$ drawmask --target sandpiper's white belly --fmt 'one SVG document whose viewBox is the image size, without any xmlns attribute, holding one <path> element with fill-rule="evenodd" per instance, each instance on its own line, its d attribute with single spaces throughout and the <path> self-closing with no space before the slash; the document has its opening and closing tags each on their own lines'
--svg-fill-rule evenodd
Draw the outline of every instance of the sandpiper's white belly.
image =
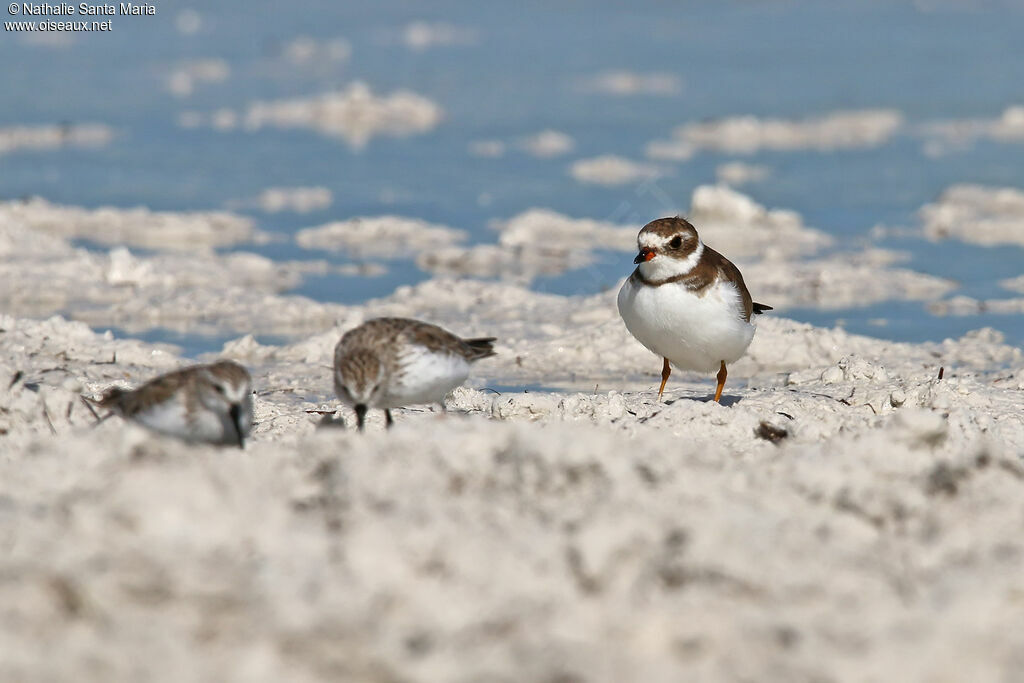
<svg viewBox="0 0 1024 683">
<path fill-rule="evenodd" d="M 644 347 L 667 359 L 680 370 L 713 371 L 719 368 L 721 362 L 731 363 L 742 356 L 753 338 L 755 326 L 743 319 L 741 297 L 734 284 L 727 281 L 718 281 L 698 295 L 680 284 L 668 283 L 658 287 L 634 283 L 632 278 L 626 280 L 618 295 L 618 309 L 628 330 Z"/>
<path fill-rule="evenodd" d="M 470 368 L 469 363 L 465 358 L 457 354 L 433 351 L 422 346 L 410 345 L 398 356 L 398 363 L 402 370 L 391 377 L 386 394 L 382 398 L 380 408 L 390 408 L 422 403 L 442 403 L 448 393 L 465 382 L 468 377 Z"/>
<path fill-rule="evenodd" d="M 222 443 L 226 441 L 226 431 L 224 422 L 229 419 L 227 415 L 221 416 L 212 411 L 199 407 L 190 415 L 180 397 L 175 396 L 134 415 L 132 419 L 154 431 L 190 441 L 197 441 L 215 443 Z"/>
<path fill-rule="evenodd" d="M 196 406 L 193 413 L 189 413 L 180 397 L 176 396 L 134 415 L 131 419 L 156 432 L 176 437 L 188 441 L 218 444 L 235 444 L 237 440 L 235 428 L 228 413 L 216 411 L 200 406 Z M 252 424 L 252 411 L 251 402 L 245 402 L 240 417 L 240 425 L 243 437 L 248 435 Z"/>
</svg>

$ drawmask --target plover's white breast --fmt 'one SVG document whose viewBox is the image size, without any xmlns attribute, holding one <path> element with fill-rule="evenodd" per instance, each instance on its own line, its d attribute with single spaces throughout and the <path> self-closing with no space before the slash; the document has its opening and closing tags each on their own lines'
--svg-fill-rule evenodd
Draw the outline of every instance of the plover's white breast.
<svg viewBox="0 0 1024 683">
<path fill-rule="evenodd" d="M 679 283 L 667 283 L 660 286 L 649 286 L 629 277 L 620 290 L 617 301 L 620 314 L 629 332 L 648 349 L 665 358 L 680 369 L 700 371 L 717 371 L 721 362 L 731 363 L 742 356 L 753 338 L 755 326 L 743 318 L 741 294 L 732 282 L 720 280 L 698 293 Z"/>
<path fill-rule="evenodd" d="M 404 344 L 396 357 L 396 370 L 392 372 L 385 401 L 390 405 L 381 407 L 398 407 L 411 404 L 434 403 L 442 402 L 444 398 L 451 390 L 465 382 L 469 374 L 469 362 L 459 354 L 442 350 L 433 350 L 417 344 Z"/>
</svg>

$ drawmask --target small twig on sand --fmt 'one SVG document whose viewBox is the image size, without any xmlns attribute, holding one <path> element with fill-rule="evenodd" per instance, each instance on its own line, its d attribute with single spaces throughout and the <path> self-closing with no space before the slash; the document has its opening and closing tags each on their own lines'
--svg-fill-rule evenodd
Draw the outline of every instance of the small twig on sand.
<svg viewBox="0 0 1024 683">
<path fill-rule="evenodd" d="M 80 395 L 80 399 L 85 405 L 93 416 L 97 425 L 103 421 L 98 415 L 89 399 L 84 396 Z"/>
<path fill-rule="evenodd" d="M 53 435 L 58 434 L 52 422 L 47 410 L 45 403 L 42 403 L 42 411 L 50 430 Z"/>
</svg>

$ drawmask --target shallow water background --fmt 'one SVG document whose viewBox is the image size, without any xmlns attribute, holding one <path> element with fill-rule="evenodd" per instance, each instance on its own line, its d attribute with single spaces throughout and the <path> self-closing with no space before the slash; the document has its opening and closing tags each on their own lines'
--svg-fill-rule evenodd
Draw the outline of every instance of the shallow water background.
<svg viewBox="0 0 1024 683">
<path fill-rule="evenodd" d="M 837 248 L 872 244 L 911 252 L 909 268 L 959 281 L 958 294 L 987 299 L 1013 296 L 997 283 L 1024 273 L 1024 247 L 975 247 L 955 241 L 931 243 L 915 236 L 872 238 L 872 227 L 918 226 L 917 210 L 955 182 L 1024 188 L 1024 144 L 981 141 L 940 154 L 928 154 L 919 126 L 946 119 L 996 118 L 1007 106 L 1024 103 L 1024 4 L 1018 2 L 805 2 L 609 3 L 331 2 L 296 0 L 285 10 L 270 0 L 225 0 L 194 5 L 199 27 L 182 32 L 184 6 L 159 2 L 157 17 L 116 17 L 110 34 L 76 34 L 69 45 L 40 44 L 6 31 L 0 44 L 1 125 L 99 122 L 117 129 L 115 140 L 103 148 L 10 153 L 0 156 L 0 198 L 40 195 L 54 202 L 90 207 L 143 205 L 158 210 L 221 209 L 270 187 L 324 186 L 334 194 L 330 207 L 304 214 L 237 208 L 279 238 L 263 246 L 238 246 L 277 259 L 351 260 L 344 255 L 297 248 L 289 239 L 300 228 L 363 215 L 398 214 L 467 230 L 471 243 L 495 241 L 488 223 L 538 206 L 566 214 L 636 224 L 687 209 L 693 187 L 715 181 L 716 166 L 737 160 L 770 168 L 768 177 L 739 188 L 764 205 L 798 211 L 806 223 L 838 238 Z M 572 161 L 610 153 L 643 162 L 646 143 L 669 137 L 674 126 L 711 118 L 740 115 L 794 118 L 865 108 L 889 108 L 903 112 L 907 125 L 878 148 L 841 151 L 765 151 L 741 155 L 702 151 L 684 162 L 660 162 L 669 172 L 658 180 L 608 187 L 580 183 L 567 172 Z M 179 126 L 181 113 L 244 108 L 250 101 L 314 95 L 360 80 L 380 94 L 406 88 L 442 106 L 445 120 L 431 131 L 403 138 L 375 137 L 361 150 L 308 130 L 223 131 Z M 900 341 L 938 340 L 986 325 L 1002 330 L 1013 343 L 1024 344 L 1024 315 L 931 316 L 922 302 L 887 302 L 849 310 L 787 310 L 786 316 Z M 294 292 L 322 301 L 358 303 L 430 277 L 409 261 L 391 261 L 381 277 L 309 276 Z M 629 255 L 602 252 L 593 266 L 533 282 L 535 289 L 562 294 L 592 293 L 612 286 L 632 269 Z M 587 90 L 587 80 L 612 69 L 677 76 L 678 92 L 615 96 Z M 185 60 L 224 59 L 231 72 L 221 83 L 198 83 L 187 98 L 168 92 L 168 75 Z M 281 55 L 298 36 L 347 41 L 352 53 L 344 60 L 295 66 Z M 403 28 L 413 21 L 444 22 L 464 31 L 465 39 L 416 51 L 400 41 Z M 546 129 L 561 131 L 576 141 L 571 153 L 538 159 L 516 148 L 516 140 Z M 217 348 L 223 339 L 199 340 L 156 330 L 144 337 L 181 344 L 188 353 Z M 480 140 L 504 140 L 507 149 L 499 159 L 473 156 L 469 145 Z M 380 244 L 382 260 L 391 246 Z"/>
</svg>

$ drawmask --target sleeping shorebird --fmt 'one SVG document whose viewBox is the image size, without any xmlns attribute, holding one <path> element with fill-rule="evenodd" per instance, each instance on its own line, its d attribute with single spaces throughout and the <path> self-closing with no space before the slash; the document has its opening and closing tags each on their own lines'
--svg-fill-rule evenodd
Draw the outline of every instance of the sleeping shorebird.
<svg viewBox="0 0 1024 683">
<path fill-rule="evenodd" d="M 242 448 L 253 422 L 252 380 L 247 370 L 233 361 L 222 360 L 208 365 L 196 365 L 162 375 L 133 390 L 126 390 L 116 387 L 109 389 L 96 404 L 156 432 L 177 437 L 189 442 L 204 442 L 219 445 L 236 445 Z"/>
<path fill-rule="evenodd" d="M 718 368 L 718 385 L 713 399 L 719 403 L 727 375 L 727 364 L 736 361 L 745 353 L 755 333 L 755 326 L 751 321 L 752 314 L 759 314 L 773 307 L 753 302 L 739 270 L 725 257 L 702 243 L 695 228 L 683 218 L 674 217 L 650 221 L 638 234 L 639 255 L 633 260 L 638 266 L 620 289 L 617 300 L 618 310 L 629 332 L 644 346 L 664 359 L 661 384 L 658 394 L 660 400 L 671 372 L 670 363 L 680 369 L 710 372 Z"/>
<path fill-rule="evenodd" d="M 471 363 L 494 355 L 493 346 L 494 338 L 463 339 L 435 325 L 406 318 L 379 318 L 368 321 L 344 334 L 335 349 L 334 368 L 334 382 L 337 395 L 346 404 L 354 408 L 359 430 L 363 429 L 367 410 L 371 408 L 384 409 L 387 428 L 394 424 L 390 409 L 413 404 L 438 403 L 443 410 L 445 396 L 467 379 Z"/>
</svg>

